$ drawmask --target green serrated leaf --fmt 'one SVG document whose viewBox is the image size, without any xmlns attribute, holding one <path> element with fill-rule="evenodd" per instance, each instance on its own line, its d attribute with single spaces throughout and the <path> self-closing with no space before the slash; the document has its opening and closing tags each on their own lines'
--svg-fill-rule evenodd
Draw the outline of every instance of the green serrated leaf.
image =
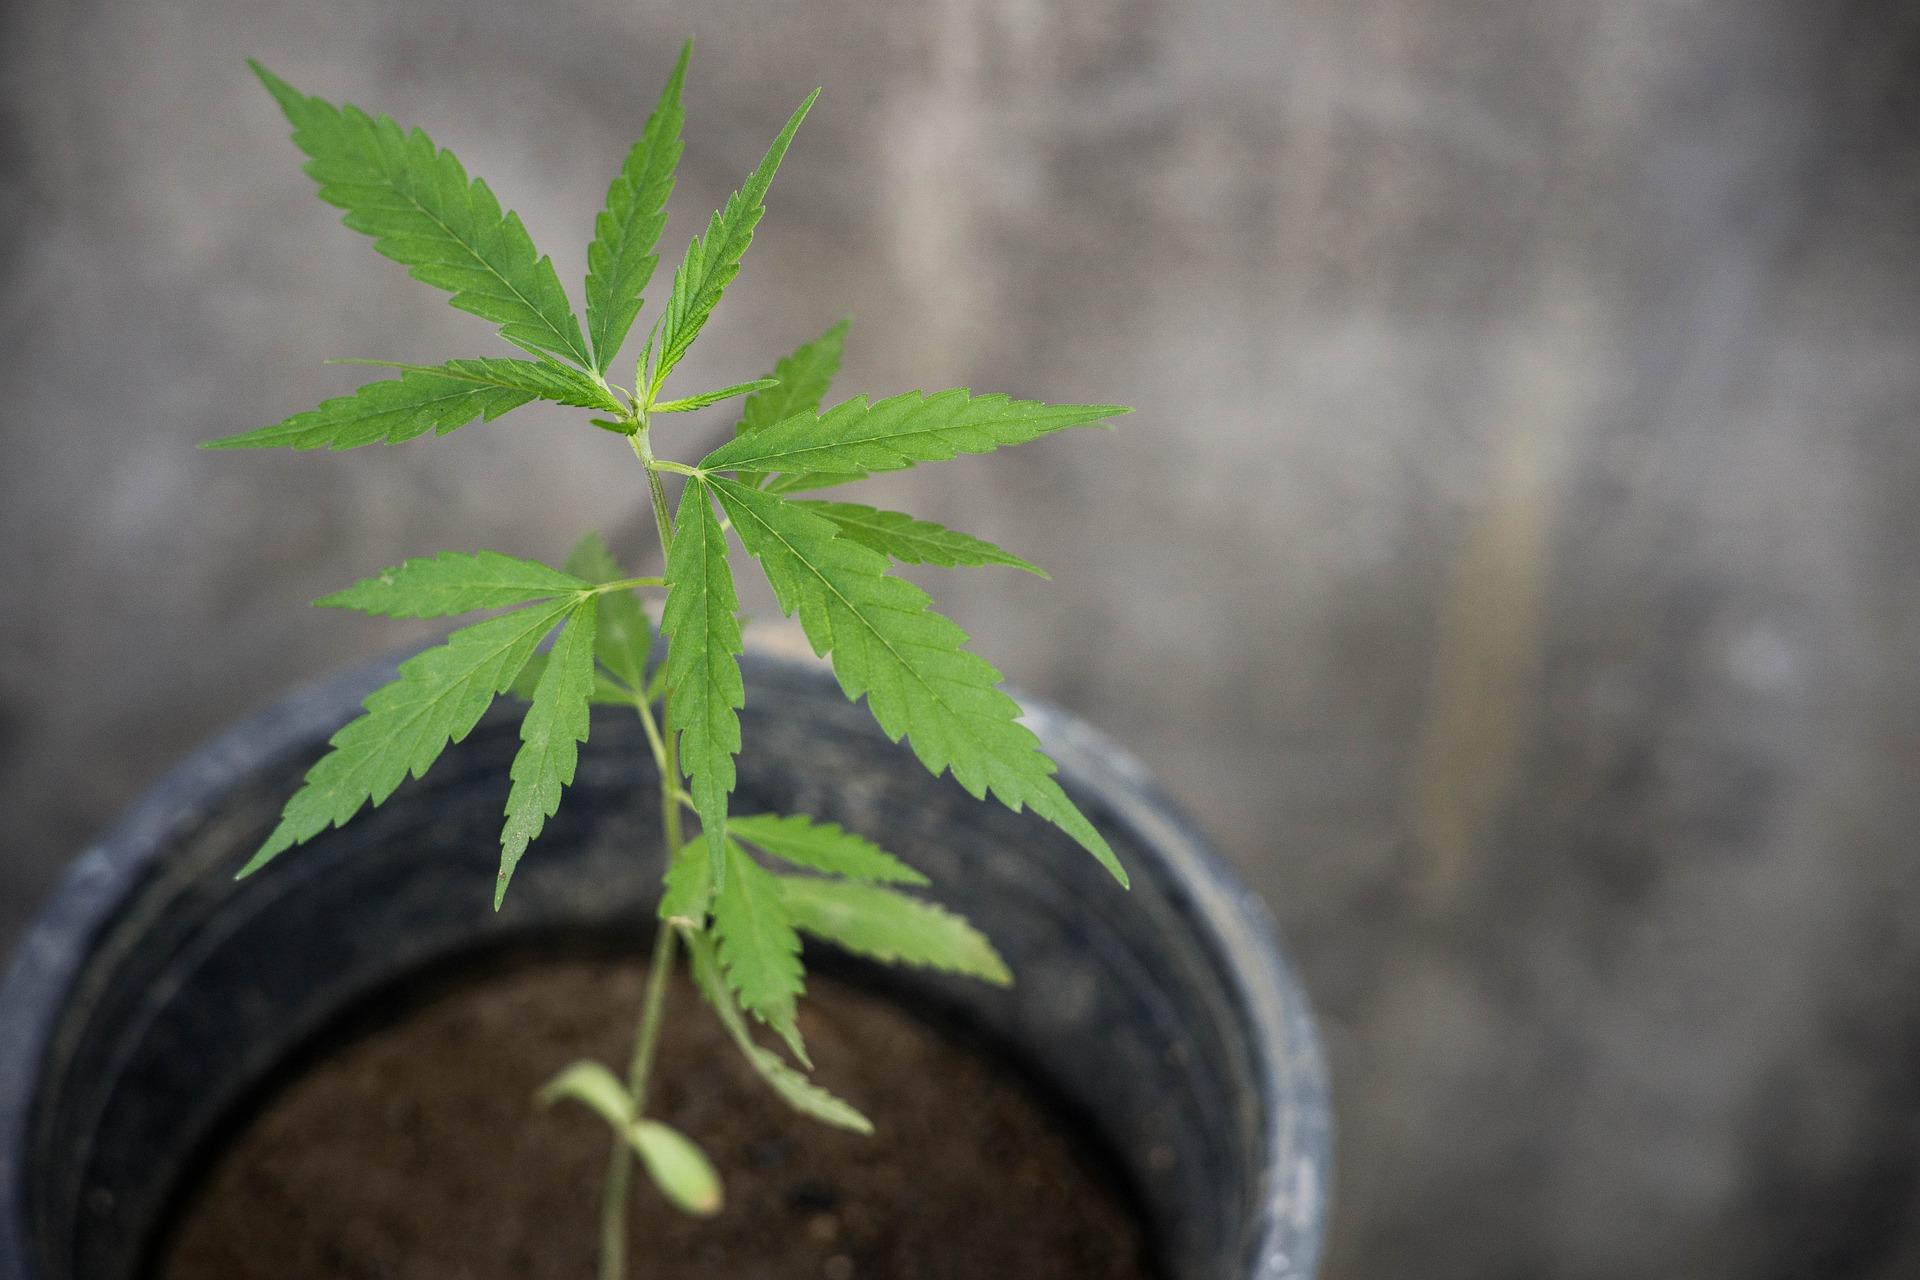
<svg viewBox="0 0 1920 1280">
<path fill-rule="evenodd" d="M 518 674 L 509 685 L 506 693 L 523 701 L 530 701 L 546 666 L 548 655 L 542 652 L 535 652 L 530 655 Z"/>
<path fill-rule="evenodd" d="M 1044 578 L 1048 576 L 1036 566 L 984 540 L 899 512 L 879 510 L 866 505 L 809 500 L 795 504 L 834 522 L 841 535 L 901 563 L 934 565 L 940 567 L 1000 565 L 1022 569 Z"/>
<path fill-rule="evenodd" d="M 604 672 L 596 671 L 594 687 L 589 695 L 589 702 L 594 705 L 606 705 L 632 709 L 636 695 Z M 539 681 L 544 674 L 549 656 L 546 652 L 534 652 L 505 693 L 522 701 L 531 701 Z"/>
<path fill-rule="evenodd" d="M 926 395 L 913 391 L 869 405 L 862 395 L 820 414 L 803 412 L 766 428 L 736 437 L 702 459 L 701 470 L 776 471 L 790 476 L 829 473 L 826 482 L 911 467 L 921 462 L 947 460 L 963 453 L 976 454 L 1026 442 L 1069 427 L 1088 425 L 1129 410 L 1119 406 L 1050 405 L 993 395 L 973 396 L 963 388 Z M 775 482 L 781 492 L 801 487 L 797 482 Z"/>
<path fill-rule="evenodd" d="M 314 602 L 319 606 L 352 609 L 375 615 L 414 618 L 448 616 L 483 609 L 496 608 L 584 592 L 591 584 L 540 563 L 487 550 L 472 554 L 444 551 L 433 557 L 414 558 Z"/>
<path fill-rule="evenodd" d="M 463 740 L 497 694 L 506 690 L 542 638 L 576 605 L 572 597 L 540 603 L 454 631 L 444 643 L 415 655 L 400 665 L 397 679 L 377 690 L 362 703 L 366 711 L 331 738 L 332 750 L 309 769 L 302 786 L 286 804 L 279 824 L 240 873 L 249 874 L 286 849 L 313 837 L 330 825 L 345 824 L 365 803 L 381 804 L 408 775 L 422 776 L 449 743 Z"/>
<path fill-rule="evenodd" d="M 604 374 L 616 356 L 642 306 L 642 297 L 659 260 L 653 251 L 666 220 L 665 207 L 674 186 L 674 172 L 682 152 L 681 131 L 685 115 L 679 102 L 692 45 L 690 39 L 682 50 L 657 105 L 608 190 L 606 206 L 596 219 L 594 239 L 588 250 L 589 273 L 585 285 L 587 315 L 596 368 Z"/>
<path fill-rule="evenodd" d="M 714 895 L 712 910 L 718 953 L 727 983 L 737 994 L 741 1005 L 781 1036 L 804 1062 L 795 1027 L 795 1002 L 803 987 L 800 942 L 782 904 L 779 880 L 748 857 L 735 842 L 727 840 L 727 873 Z"/>
<path fill-rule="evenodd" d="M 782 1099 L 793 1109 L 829 1125 L 865 1135 L 873 1133 L 872 1122 L 848 1103 L 811 1081 L 802 1073 L 783 1062 L 774 1054 L 756 1046 L 748 1056 L 752 1065 Z"/>
<path fill-rule="evenodd" d="M 767 1050 L 754 1043 L 732 995 L 723 980 L 711 940 L 701 930 L 681 928 L 681 937 L 686 942 L 696 983 L 749 1063 L 788 1105 L 798 1111 L 830 1125 L 863 1134 L 871 1134 L 874 1126 L 858 1110 L 811 1081 Z"/>
<path fill-rule="evenodd" d="M 723 1208 L 723 1193 L 719 1176 L 706 1156 L 690 1139 L 668 1126 L 656 1121 L 642 1119 L 632 1125 L 629 1137 L 651 1179 L 669 1201 L 684 1212 L 697 1217 L 712 1217 Z"/>
<path fill-rule="evenodd" d="M 855 700 L 865 693 L 870 711 L 891 740 L 906 736 L 919 759 L 936 776 L 947 769 L 976 799 L 990 792 L 1017 812 L 1023 805 L 1060 827 L 1097 857 L 1123 885 L 1127 878 L 1108 844 L 1075 808 L 1051 776 L 1055 768 L 1032 733 L 1019 723 L 1020 707 L 997 688 L 999 674 L 989 663 L 961 648 L 967 638 L 959 627 L 928 608 L 930 597 L 912 585 L 887 575 L 885 557 L 838 535 L 837 525 L 792 502 L 715 475 L 704 481 L 715 492 L 747 550 L 762 563 L 784 614 L 797 614 L 816 653 L 830 657 L 844 693 Z"/>
<path fill-rule="evenodd" d="M 754 173 L 711 219 L 704 238 L 696 236 L 687 249 L 664 311 L 658 359 L 649 384 L 655 394 L 688 349 L 734 277 L 764 210 L 763 199 L 798 127 L 818 96 L 818 89 L 792 114 Z"/>
<path fill-rule="evenodd" d="M 679 733 L 680 761 L 704 829 L 716 884 L 725 885 L 724 837 L 727 799 L 736 784 L 734 757 L 741 747 L 737 709 L 745 703 L 737 656 L 742 650 L 736 597 L 723 534 L 703 485 L 695 480 L 684 489 L 667 569 L 668 593 L 660 625 L 670 640 L 665 665 L 668 692 L 667 727 Z"/>
<path fill-rule="evenodd" d="M 732 836 L 785 861 L 817 871 L 865 881 L 922 885 L 928 882 L 921 873 L 864 838 L 844 830 L 837 824 L 819 822 L 806 815 L 765 814 L 728 818 L 728 832 Z"/>
<path fill-rule="evenodd" d="M 710 860 L 702 843 L 690 841 L 678 851 L 664 875 L 665 891 L 658 909 L 661 920 L 683 920 L 697 927 L 704 927 L 713 892 Z"/>
<path fill-rule="evenodd" d="M 495 909 L 499 909 L 514 870 L 526 849 L 558 807 L 564 787 L 572 783 L 577 767 L 579 743 L 587 739 L 590 727 L 589 700 L 594 684 L 594 641 L 598 598 L 590 596 L 575 603 L 555 641 L 521 727 L 522 744 L 509 771 L 513 782 L 506 806 L 506 821 L 501 835 L 502 851 L 495 896 Z"/>
<path fill-rule="evenodd" d="M 485 182 L 468 177 L 460 162 L 418 129 L 407 134 L 389 117 L 372 118 L 355 106 L 338 108 L 320 98 L 303 95 L 256 62 L 249 63 L 294 125 L 293 142 L 312 159 L 305 169 L 320 185 L 320 199 L 346 210 L 345 224 L 374 238 L 376 250 L 408 267 L 414 278 L 452 292 L 451 304 L 502 326 L 502 335 L 519 345 L 553 353 L 587 367 L 592 359 L 550 260 L 539 254 L 516 213 L 504 213 Z"/>
<path fill-rule="evenodd" d="M 839 369 L 850 318 L 844 318 L 818 338 L 797 348 L 791 355 L 776 361 L 772 374 L 776 387 L 751 397 L 743 407 L 742 419 L 735 425 L 735 436 L 765 428 L 800 413 L 817 411 Z M 740 482 L 759 486 L 767 478 L 763 472 L 737 471 Z"/>
<path fill-rule="evenodd" d="M 693 411 L 705 407 L 773 385 L 772 379 L 760 379 L 735 385 L 713 391 L 655 404 L 651 410 L 655 414 Z"/>
<path fill-rule="evenodd" d="M 639 595 L 631 588 L 601 594 L 595 654 L 601 663 L 631 690 L 642 690 L 646 684 L 646 667 L 652 645 L 651 623 Z M 589 532 L 575 545 L 567 561 L 568 571 L 596 585 L 619 581 L 628 576 L 612 556 L 598 532 Z"/>
<path fill-rule="evenodd" d="M 436 366 L 421 366 L 398 362 L 367 359 L 341 359 L 329 363 L 370 365 L 449 377 L 475 384 L 525 392 L 534 397 L 570 406 L 621 413 L 626 408 L 607 387 L 583 372 L 543 355 L 538 359 L 481 358 L 452 360 Z"/>
<path fill-rule="evenodd" d="M 600 533 L 591 529 L 579 538 L 569 552 L 565 564 L 566 571 L 589 583 L 596 584 L 617 581 L 627 576 L 612 555 Z"/>
<path fill-rule="evenodd" d="M 1013 977 L 990 941 L 960 916 L 933 904 L 875 885 L 797 876 L 780 876 L 776 881 L 794 927 L 855 953 L 886 963 L 906 963 L 974 977 L 1002 986 L 1010 985 Z"/>
<path fill-rule="evenodd" d="M 475 420 L 490 421 L 536 398 L 536 392 L 473 380 L 442 367 L 435 369 L 410 368 L 400 378 L 365 385 L 348 396 L 326 399 L 319 406 L 274 425 L 202 443 L 203 449 L 284 448 L 303 450 L 324 446 L 337 451 L 378 443 L 398 444 L 430 432 L 442 436 Z"/>
<path fill-rule="evenodd" d="M 844 343 L 851 318 L 843 318 L 819 337 L 798 347 L 792 354 L 777 361 L 771 375 L 775 386 L 754 395 L 743 405 L 742 418 L 735 428 L 736 436 L 769 427 L 798 414 L 817 411 L 841 365 Z"/>
</svg>

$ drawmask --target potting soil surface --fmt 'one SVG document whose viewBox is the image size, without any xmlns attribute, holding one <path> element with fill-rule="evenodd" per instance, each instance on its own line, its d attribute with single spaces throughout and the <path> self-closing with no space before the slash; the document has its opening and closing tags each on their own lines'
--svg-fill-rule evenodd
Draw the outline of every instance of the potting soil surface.
<svg viewBox="0 0 1920 1280">
<path fill-rule="evenodd" d="M 672 988 L 649 1113 L 698 1141 L 724 1177 L 726 1201 L 718 1216 L 701 1222 L 672 1211 L 636 1168 L 628 1274 L 635 1280 L 725 1276 L 743 1280 L 983 1280 L 1125 1280 L 1154 1274 L 1133 1204 L 1098 1153 L 1054 1119 L 1017 1074 L 875 995 L 813 976 L 798 1021 L 816 1067 L 814 1078 L 860 1108 L 877 1126 L 872 1138 L 829 1128 L 786 1109 L 746 1063 L 689 984 Z M 568 1062 L 591 1057 L 622 1074 L 645 966 L 621 961 L 550 960 L 441 994 L 348 1043 L 276 1093 L 212 1167 L 159 1261 L 161 1280 L 333 1277 L 429 1280 L 594 1276 L 609 1128 L 576 1102 L 537 1111 L 532 1094 Z"/>
</svg>

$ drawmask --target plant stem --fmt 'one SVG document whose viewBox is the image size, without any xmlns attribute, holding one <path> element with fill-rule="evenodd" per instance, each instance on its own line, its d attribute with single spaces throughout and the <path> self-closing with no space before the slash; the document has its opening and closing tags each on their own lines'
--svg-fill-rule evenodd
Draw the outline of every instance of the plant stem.
<svg viewBox="0 0 1920 1280">
<path fill-rule="evenodd" d="M 648 1085 L 656 1050 L 668 981 L 675 958 L 676 931 L 663 920 L 658 926 L 654 950 L 650 965 L 647 993 L 628 1075 L 628 1089 L 633 1101 L 636 1119 L 644 1114 Z"/>
<path fill-rule="evenodd" d="M 631 1163 L 629 1151 L 625 1140 L 616 1134 L 612 1144 L 603 1191 L 599 1276 L 600 1280 L 625 1280 L 627 1209 Z"/>
<path fill-rule="evenodd" d="M 674 929 L 664 921 L 658 924 L 644 1001 L 628 1071 L 627 1086 L 635 1121 L 643 1117 L 677 939 Z M 603 1193 L 599 1280 L 626 1280 L 627 1226 L 633 1156 L 624 1135 L 616 1135 L 612 1143 Z M 644 692 L 635 702 L 660 774 L 663 840 L 667 866 L 671 866 L 684 844 L 680 799 L 682 788 L 677 756 L 677 735 L 657 723 Z M 661 542 L 663 559 L 672 552 L 673 524 L 643 421 L 631 444 L 647 473 L 650 498 Z M 662 720 L 666 720 L 664 698 Z"/>
<path fill-rule="evenodd" d="M 668 511 L 664 489 L 659 476 L 659 466 L 651 451 L 648 428 L 643 422 L 635 435 L 630 437 L 632 448 L 646 470 L 651 501 L 662 548 L 663 560 L 671 554 L 674 535 L 672 518 Z"/>
<path fill-rule="evenodd" d="M 674 962 L 677 935 L 671 926 L 662 921 L 657 928 L 644 1003 L 626 1081 L 636 1121 L 643 1116 L 651 1069 L 658 1047 L 658 1038 L 670 973 Z M 632 1158 L 624 1135 L 615 1135 L 611 1148 L 602 1204 L 600 1280 L 624 1280 L 627 1251 L 627 1221 Z"/>
</svg>

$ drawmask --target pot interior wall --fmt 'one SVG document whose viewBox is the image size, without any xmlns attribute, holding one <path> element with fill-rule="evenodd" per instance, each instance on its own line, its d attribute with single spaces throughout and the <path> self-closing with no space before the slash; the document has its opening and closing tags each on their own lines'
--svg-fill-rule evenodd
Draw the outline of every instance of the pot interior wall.
<svg viewBox="0 0 1920 1280">
<path fill-rule="evenodd" d="M 654 778 L 634 717 L 598 713 L 570 795 L 521 865 L 503 911 L 490 907 L 508 765 L 518 744 L 516 713 L 503 708 L 382 807 L 291 852 L 244 882 L 231 879 L 331 731 L 355 709 L 349 698 L 333 714 L 263 749 L 255 766 L 150 857 L 94 942 L 50 1037 L 30 1131 L 28 1206 L 35 1258 L 44 1280 L 120 1280 L 137 1275 L 164 1211 L 225 1120 L 293 1055 L 378 993 L 462 957 L 539 944 L 560 935 L 645 938 L 661 865 Z M 933 896 L 967 915 L 996 941 L 1018 978 L 1009 991 L 909 970 L 892 971 L 889 984 L 965 1022 L 1083 1112 L 1121 1162 L 1149 1215 L 1169 1274 L 1183 1280 L 1311 1274 L 1323 1210 L 1327 1110 L 1309 1018 L 1260 921 L 1203 847 L 1142 781 L 1068 720 L 1037 723 L 1070 788 L 1134 875 L 1129 893 L 1053 828 L 932 778 L 817 670 L 752 660 L 737 812 L 807 812 L 875 838 L 931 876 Z"/>
</svg>

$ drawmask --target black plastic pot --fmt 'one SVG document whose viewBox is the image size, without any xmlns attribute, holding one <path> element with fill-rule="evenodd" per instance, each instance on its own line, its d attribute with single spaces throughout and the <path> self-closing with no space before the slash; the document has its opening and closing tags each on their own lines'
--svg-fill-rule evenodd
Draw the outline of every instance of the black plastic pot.
<svg viewBox="0 0 1920 1280">
<path fill-rule="evenodd" d="M 572 791 L 520 868 L 503 912 L 491 910 L 498 828 L 517 731 L 512 715 L 491 715 L 421 781 L 240 883 L 230 878 L 330 735 L 391 668 L 361 670 L 300 692 L 196 752 L 81 859 L 27 937 L 0 991 L 0 1280 L 132 1280 L 178 1190 L 228 1116 L 301 1047 L 408 976 L 566 934 L 647 937 L 658 879 L 657 790 L 632 716 L 598 719 Z M 993 937 L 1019 979 L 1009 991 L 902 970 L 887 981 L 969 1023 L 1092 1120 L 1128 1171 L 1177 1280 L 1280 1280 L 1314 1273 L 1325 1213 L 1330 1137 L 1324 1075 L 1309 1012 L 1261 906 L 1129 758 L 1065 714 L 1036 706 L 1032 719 L 1066 786 L 1129 866 L 1135 887 L 1122 892 L 1085 853 L 1044 823 L 968 797 L 949 779 L 933 779 L 817 669 L 749 656 L 739 809 L 809 812 L 872 836 L 931 875 L 938 896 Z"/>
</svg>

